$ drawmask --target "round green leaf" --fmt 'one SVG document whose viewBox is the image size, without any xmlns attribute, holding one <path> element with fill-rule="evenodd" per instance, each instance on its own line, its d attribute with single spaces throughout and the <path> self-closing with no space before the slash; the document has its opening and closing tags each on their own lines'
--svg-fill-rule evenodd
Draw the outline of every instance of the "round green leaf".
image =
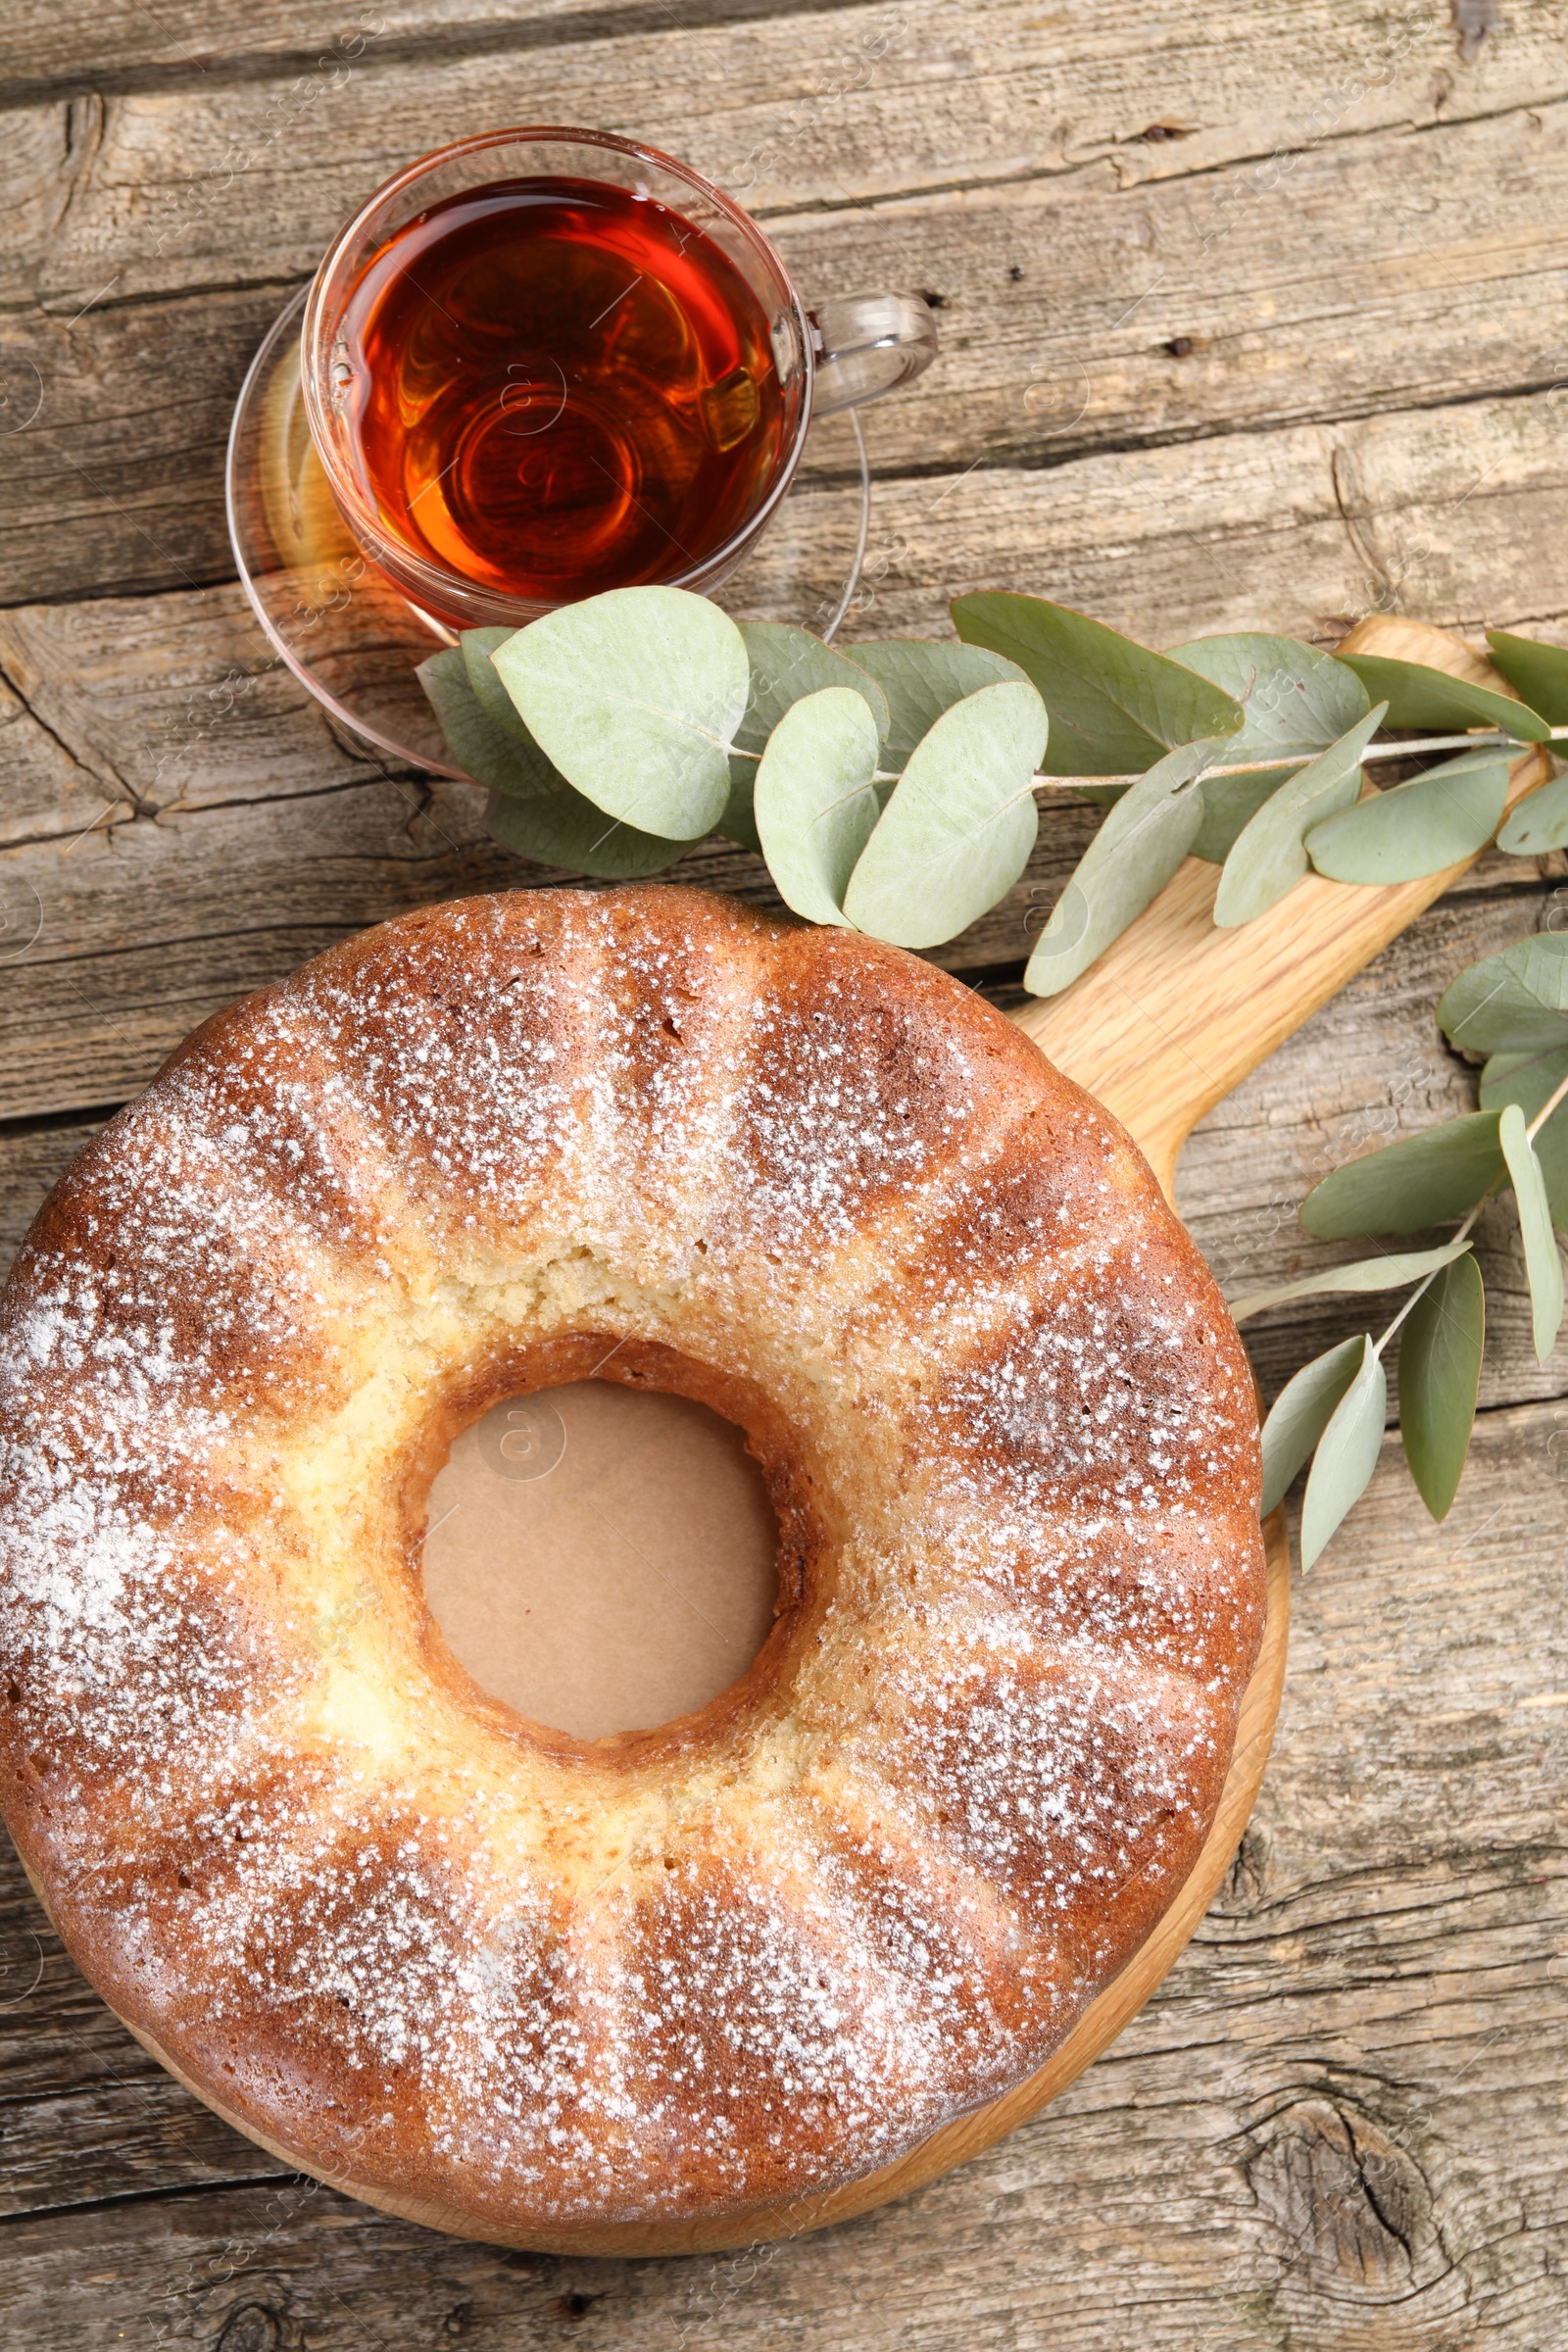
<svg viewBox="0 0 1568 2352">
<path fill-rule="evenodd" d="M 694 839 L 709 831 L 724 812 L 730 796 L 729 749 L 746 705 L 751 675 L 746 647 L 737 625 L 708 599 L 672 587 L 637 587 L 611 591 L 547 614 L 510 637 L 491 657 L 504 685 L 536 742 L 570 784 L 610 814 L 674 839 Z"/>
<path fill-rule="evenodd" d="M 1533 742 L 1549 739 L 1550 724 L 1524 704 L 1491 689 L 1428 666 L 1377 656 L 1342 654 L 1333 657 L 1354 671 L 1371 695 L 1387 702 L 1389 726 L 1397 729 L 1459 729 L 1481 727 L 1499 729 L 1522 741 Z"/>
<path fill-rule="evenodd" d="M 844 925 L 843 899 L 858 859 L 878 819 L 879 806 L 873 783 L 878 754 L 877 723 L 871 707 L 857 690 L 832 685 L 790 706 L 771 734 L 757 773 L 754 808 L 762 853 L 786 905 L 807 919 L 825 924 Z"/>
<path fill-rule="evenodd" d="M 1568 648 L 1537 642 L 1507 632 L 1488 630 L 1487 635 L 1494 664 L 1524 698 L 1527 704 L 1554 725 L 1568 724 Z"/>
<path fill-rule="evenodd" d="M 1079 612 L 1039 598 L 1004 592 L 985 592 L 956 599 L 950 608 L 960 639 L 986 647 L 1015 662 L 1036 685 L 1050 712 L 1053 771 L 1063 776 L 1117 774 L 1145 770 L 1169 750 L 1202 739 L 1233 736 L 1243 725 L 1242 708 L 1231 696 L 1183 663 L 1146 648 Z"/>
<path fill-rule="evenodd" d="M 1302 1368 L 1282 1391 L 1262 1427 L 1261 1444 L 1263 1474 L 1261 1511 L 1265 1517 L 1278 1505 L 1298 1471 L 1309 1457 L 1361 1364 L 1368 1342 L 1358 1337 L 1348 1340 Z"/>
<path fill-rule="evenodd" d="M 564 781 L 517 720 L 514 726 L 503 728 L 490 717 L 474 690 L 463 650 L 450 648 L 428 658 L 416 667 L 416 674 L 457 763 L 475 781 L 511 798 L 527 799 L 556 792 Z"/>
<path fill-rule="evenodd" d="M 1172 649 L 1170 655 L 1222 688 L 1244 707 L 1244 727 L 1228 742 L 1226 758 L 1233 760 L 1314 753 L 1328 749 L 1368 712 L 1369 703 L 1365 688 L 1345 664 L 1294 639 L 1261 633 L 1239 633 L 1202 638 Z"/>
<path fill-rule="evenodd" d="M 503 626 L 486 626 L 463 631 L 458 639 L 468 681 L 487 718 L 502 731 L 531 745 L 533 740 L 506 690 L 490 657 L 516 632 Z"/>
<path fill-rule="evenodd" d="M 1238 1324 L 1253 1314 L 1311 1296 L 1357 1294 L 1398 1288 L 1448 1264 L 1471 1246 L 1468 1241 L 1456 1241 L 1426 1251 L 1395 1253 L 1329 1268 L 1267 1291 L 1248 1295 L 1230 1303 L 1231 1316 Z"/>
<path fill-rule="evenodd" d="M 1411 1309 L 1402 1327 L 1398 1368 L 1398 1393 L 1401 1442 L 1412 1476 L 1432 1518 L 1443 1521 L 1452 1503 L 1464 1466 L 1476 1410 L 1485 1341 L 1485 1301 L 1482 1275 L 1473 1255 L 1466 1253 L 1443 1268 Z"/>
<path fill-rule="evenodd" d="M 1260 916 L 1286 896 L 1308 868 L 1304 835 L 1328 816 L 1354 803 L 1361 788 L 1360 757 L 1384 716 L 1381 705 L 1265 801 L 1238 838 L 1225 862 L 1215 901 L 1214 921 L 1221 928 L 1238 927 Z"/>
<path fill-rule="evenodd" d="M 611 880 L 636 879 L 665 868 L 683 854 L 688 844 L 646 834 L 615 819 L 572 789 L 529 738 L 519 718 L 509 728 L 493 722 L 472 682 L 473 658 L 466 644 L 428 658 L 416 670 L 456 758 L 474 780 L 489 786 L 494 796 L 488 818 L 491 833 L 504 847 L 540 862 Z M 494 632 L 503 642 L 510 632 Z"/>
<path fill-rule="evenodd" d="M 493 838 L 516 854 L 544 863 L 612 881 L 638 879 L 666 868 L 687 852 L 691 844 L 648 835 L 611 816 L 564 783 L 554 792 L 525 800 L 498 795 L 488 817 Z"/>
<path fill-rule="evenodd" d="M 1377 1466 L 1384 1434 L 1388 1399 L 1386 1372 L 1369 1337 L 1361 1342 L 1361 1359 L 1348 1388 L 1317 1444 L 1303 1498 L 1300 1532 L 1301 1566 L 1303 1573 L 1314 1565 L 1345 1516 L 1362 1494 Z"/>
<path fill-rule="evenodd" d="M 1499 1142 L 1515 1193 L 1532 1305 L 1534 1346 L 1538 1361 L 1544 1363 L 1552 1352 L 1560 1329 L 1564 1305 L 1564 1279 L 1543 1172 L 1531 1140 L 1523 1110 L 1515 1103 L 1509 1103 L 1499 1112 Z"/>
<path fill-rule="evenodd" d="M 1508 856 L 1539 857 L 1568 845 L 1568 773 L 1526 795 L 1509 813 L 1497 837 L 1498 847 Z"/>
<path fill-rule="evenodd" d="M 1202 804 L 1202 818 L 1189 853 L 1209 862 L 1223 865 L 1249 823 L 1265 802 L 1284 784 L 1300 771 L 1294 768 L 1277 768 L 1239 776 L 1205 776 L 1199 787 Z M 1223 761 L 1231 757 L 1232 748 L 1228 743 L 1217 757 Z"/>
<path fill-rule="evenodd" d="M 750 671 L 747 704 L 735 736 L 735 752 L 730 760 L 730 791 L 725 809 L 716 821 L 716 830 L 754 850 L 760 849 L 753 805 L 759 759 L 784 713 L 807 696 L 833 686 L 858 692 L 870 708 L 880 738 L 887 736 L 890 720 L 887 700 L 880 686 L 856 662 L 805 628 L 777 622 L 743 622 L 738 625 L 747 651 Z"/>
<path fill-rule="evenodd" d="M 1183 746 L 1163 759 L 1115 802 L 1090 845 L 1040 936 L 1025 972 L 1024 987 L 1039 997 L 1058 994 L 1094 962 L 1163 888 L 1190 850 L 1202 816 L 1201 793 L 1195 781 L 1206 763 L 1222 754 L 1224 744 L 1211 741 Z"/>
<path fill-rule="evenodd" d="M 1465 968 L 1448 988 L 1437 1007 L 1437 1021 L 1451 1043 L 1468 1052 L 1483 1054 L 1546 1050 L 1568 1041 L 1568 934 L 1543 932 Z"/>
<path fill-rule="evenodd" d="M 1009 681 L 1026 681 L 1024 671 L 1015 663 L 978 646 L 912 640 L 891 640 L 855 645 L 850 658 L 876 681 L 886 696 L 891 718 L 880 759 L 889 772 L 901 773 L 917 745 L 946 710 L 987 685 Z"/>
<path fill-rule="evenodd" d="M 1239 700 L 1245 712 L 1243 728 L 1226 743 L 1222 764 L 1271 757 L 1314 754 L 1330 747 L 1368 710 L 1365 689 L 1345 665 L 1296 640 L 1260 633 L 1241 633 L 1201 639 L 1171 649 L 1173 655 Z M 1277 789 L 1300 771 L 1282 767 L 1248 775 L 1204 777 L 1201 786 L 1203 816 L 1191 854 L 1223 865 L 1250 819 Z"/>
<path fill-rule="evenodd" d="M 1333 879 L 1362 884 L 1392 884 L 1436 874 L 1477 853 L 1492 839 L 1501 816 L 1508 787 L 1509 759 L 1505 751 L 1467 753 L 1409 781 L 1365 799 L 1311 830 L 1304 843 L 1315 869 Z"/>
<path fill-rule="evenodd" d="M 1009 681 L 985 686 L 943 712 L 914 750 L 855 868 L 843 903 L 846 915 L 857 928 L 909 949 L 929 948 L 955 937 L 1001 899 L 1024 870 L 1039 827 L 1032 783 L 1049 734 L 1046 710 L 1032 685 Z"/>
<path fill-rule="evenodd" d="M 1498 1112 L 1487 1110 L 1461 1116 L 1362 1156 L 1334 1171 L 1309 1192 L 1299 1213 L 1303 1227 L 1322 1238 L 1339 1239 L 1412 1232 L 1466 1214 L 1503 1174 L 1504 1162 L 1498 1139 Z"/>
<path fill-rule="evenodd" d="M 1499 1110 L 1511 1102 L 1519 1105 L 1528 1123 L 1540 1113 L 1568 1073 L 1568 1043 L 1554 1050 L 1493 1055 L 1483 1070 L 1480 1091 L 1482 1107 Z M 1568 1229 L 1568 1106 L 1567 1102 L 1554 1111 L 1533 1140 L 1535 1152 L 1541 1167 L 1554 1224 Z"/>
</svg>

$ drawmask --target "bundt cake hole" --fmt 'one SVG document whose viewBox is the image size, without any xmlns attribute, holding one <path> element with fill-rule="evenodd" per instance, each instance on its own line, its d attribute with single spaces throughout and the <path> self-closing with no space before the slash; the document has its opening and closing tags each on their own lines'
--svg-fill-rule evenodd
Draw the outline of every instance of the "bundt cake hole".
<svg viewBox="0 0 1568 2352">
<path fill-rule="evenodd" d="M 529 1387 L 504 1395 L 463 1427 L 429 1489 L 422 1552 L 424 1597 L 448 1648 L 481 1690 L 531 1724 L 588 1742 L 647 1732 L 710 1708 L 751 1672 L 773 1632 L 781 1604 L 780 1527 L 763 1473 L 738 1424 L 682 1390 L 695 1385 L 667 1363 L 625 1360 L 592 1378 Z"/>
</svg>

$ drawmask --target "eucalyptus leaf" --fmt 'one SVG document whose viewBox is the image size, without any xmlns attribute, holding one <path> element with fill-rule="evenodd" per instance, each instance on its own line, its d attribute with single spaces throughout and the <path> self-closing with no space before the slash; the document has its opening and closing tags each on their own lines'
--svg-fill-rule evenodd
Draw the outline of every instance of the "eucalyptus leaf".
<svg viewBox="0 0 1568 2352">
<path fill-rule="evenodd" d="M 1568 649 L 1537 642 L 1507 632 L 1488 630 L 1487 635 L 1494 664 L 1534 710 L 1554 725 L 1568 724 Z"/>
<path fill-rule="evenodd" d="M 744 761 L 732 760 L 728 795 L 723 808 L 714 821 L 713 831 L 756 855 L 762 853 L 755 812 L 755 792 L 758 764 L 755 760 Z"/>
<path fill-rule="evenodd" d="M 516 632 L 505 626 L 485 626 L 462 631 L 458 650 L 462 653 L 468 681 L 487 717 L 501 730 L 532 746 L 533 739 L 504 686 L 490 657 Z"/>
<path fill-rule="evenodd" d="M 1105 816 L 1041 934 L 1024 974 L 1024 987 L 1037 996 L 1055 995 L 1079 976 L 1159 893 L 1189 851 L 1202 817 L 1201 794 L 1195 782 L 1205 764 L 1223 754 L 1223 744 L 1212 740 L 1181 747 L 1161 760 L 1123 794 Z"/>
<path fill-rule="evenodd" d="M 1235 776 L 1212 775 L 1204 777 L 1200 787 L 1202 804 L 1202 818 L 1189 854 L 1222 866 L 1246 827 L 1267 800 L 1300 770 L 1283 767 Z M 1227 743 L 1221 756 L 1222 762 L 1233 758 L 1233 747 Z"/>
<path fill-rule="evenodd" d="M 746 708 L 751 676 L 746 645 L 736 624 L 707 598 L 668 587 L 645 586 L 611 591 L 551 612 L 516 632 L 491 656 L 503 684 L 537 743 L 568 782 L 608 813 L 676 839 L 694 839 L 709 831 L 726 809 L 730 795 L 729 749 Z"/>
<path fill-rule="evenodd" d="M 1507 856 L 1538 857 L 1568 845 L 1568 774 L 1564 774 L 1526 795 L 1509 813 L 1497 837 L 1497 845 Z"/>
<path fill-rule="evenodd" d="M 1270 1290 L 1245 1296 L 1229 1305 L 1232 1317 L 1238 1324 L 1252 1315 L 1306 1297 L 1375 1292 L 1397 1288 L 1417 1280 L 1448 1264 L 1471 1247 L 1468 1241 L 1457 1241 L 1424 1251 L 1385 1254 L 1378 1257 L 1328 1268 Z"/>
<path fill-rule="evenodd" d="M 1429 666 L 1373 655 L 1340 654 L 1333 657 L 1354 671 L 1371 695 L 1387 702 L 1389 726 L 1397 729 L 1440 729 L 1497 728 L 1526 743 L 1548 739 L 1550 724 L 1526 705 L 1494 690 Z"/>
<path fill-rule="evenodd" d="M 844 912 L 857 929 L 914 950 L 934 946 L 956 936 L 1001 899 L 1024 870 L 1039 828 L 1032 780 L 1044 754 L 1049 726 L 1046 709 L 1034 688 L 1023 680 L 985 685 L 945 711 L 915 748 L 854 869 L 844 900 Z"/>
<path fill-rule="evenodd" d="M 504 847 L 533 859 L 609 880 L 636 879 L 663 869 L 685 853 L 688 843 L 648 834 L 614 819 L 568 785 L 521 727 L 505 728 L 492 721 L 472 683 L 472 659 L 462 645 L 431 656 L 416 670 L 457 760 L 475 781 L 488 786 L 496 797 L 488 818 L 491 833 Z M 511 632 L 495 632 L 503 641 Z"/>
<path fill-rule="evenodd" d="M 1299 1213 L 1304 1228 L 1324 1239 L 1342 1239 L 1412 1232 L 1466 1214 L 1505 1172 L 1496 1111 L 1487 1109 L 1455 1118 L 1360 1157 L 1332 1172 L 1309 1192 Z"/>
<path fill-rule="evenodd" d="M 473 687 L 464 652 L 455 646 L 428 657 L 415 670 L 457 763 L 475 781 L 503 795 L 521 800 L 550 795 L 563 788 L 565 782 L 517 720 L 515 728 L 503 728 L 490 717 Z"/>
<path fill-rule="evenodd" d="M 1476 854 L 1491 840 L 1502 815 L 1509 780 L 1508 753 L 1481 751 L 1462 755 L 1415 778 L 1359 802 L 1312 830 L 1304 846 L 1316 870 L 1332 878 L 1361 884 L 1393 884 L 1433 875 Z"/>
<path fill-rule="evenodd" d="M 891 716 L 882 753 L 882 765 L 890 772 L 902 773 L 915 748 L 946 710 L 989 684 L 1028 680 L 1019 665 L 978 645 L 911 640 L 890 640 L 854 645 L 850 658 L 875 680 L 886 697 Z"/>
<path fill-rule="evenodd" d="M 1439 1026 L 1456 1047 L 1477 1054 L 1548 1050 L 1568 1041 L 1568 933 L 1540 933 L 1468 966 L 1447 989 L 1436 1009 Z"/>
<path fill-rule="evenodd" d="M 1017 663 L 1037 686 L 1050 711 L 1053 772 L 1066 777 L 1143 772 L 1169 750 L 1202 739 L 1233 736 L 1244 724 L 1240 703 L 1191 667 L 1142 646 L 1083 614 L 1042 599 L 1006 592 L 985 592 L 956 599 L 950 608 L 960 638 L 968 644 L 984 646 Z"/>
<path fill-rule="evenodd" d="M 1385 714 L 1379 705 L 1267 800 L 1240 834 L 1224 864 L 1214 906 L 1214 921 L 1220 928 L 1234 928 L 1257 918 L 1284 898 L 1307 870 L 1308 858 L 1303 836 L 1323 819 L 1353 804 L 1361 788 L 1361 755 Z"/>
<path fill-rule="evenodd" d="M 1225 748 L 1225 763 L 1325 751 L 1369 711 L 1366 689 L 1352 670 L 1295 637 L 1269 637 L 1251 630 L 1233 637 L 1195 637 L 1191 644 L 1171 647 L 1172 661 L 1182 661 L 1237 698 L 1247 717 Z M 1267 797 L 1301 772 L 1294 766 L 1275 766 L 1252 776 L 1203 776 L 1203 818 L 1191 855 L 1221 866 Z"/>
<path fill-rule="evenodd" d="M 489 831 L 503 846 L 530 858 L 608 881 L 633 880 L 663 870 L 686 853 L 691 844 L 649 835 L 611 816 L 563 782 L 554 792 L 526 799 L 498 796 L 489 817 Z"/>
<path fill-rule="evenodd" d="M 1481 1073 L 1480 1100 L 1483 1107 L 1500 1109 L 1510 1102 L 1518 1103 L 1528 1122 L 1540 1113 L 1568 1074 L 1568 1046 L 1551 1051 L 1493 1055 Z M 1568 1102 L 1551 1114 L 1533 1140 L 1545 1184 L 1548 1202 L 1555 1225 L 1568 1229 Z"/>
<path fill-rule="evenodd" d="M 1244 726 L 1226 745 L 1223 764 L 1281 756 L 1312 755 L 1329 748 L 1369 710 L 1365 689 L 1345 665 L 1297 640 L 1261 633 L 1243 633 L 1199 639 L 1170 650 L 1172 655 L 1232 694 L 1244 706 Z M 1222 865 L 1250 820 L 1266 800 L 1300 770 L 1281 767 L 1246 775 L 1205 777 L 1201 787 L 1205 814 L 1191 854 Z"/>
<path fill-rule="evenodd" d="M 1402 1327 L 1398 1370 L 1398 1393 L 1401 1442 L 1412 1477 L 1433 1519 L 1443 1521 L 1451 1505 L 1464 1466 L 1474 1421 L 1484 1350 L 1485 1301 L 1482 1274 L 1472 1254 L 1464 1254 L 1442 1269 L 1410 1310 Z"/>
<path fill-rule="evenodd" d="M 1364 686 L 1344 663 L 1292 638 L 1250 632 L 1205 637 L 1169 650 L 1170 656 L 1212 681 L 1243 705 L 1243 729 L 1229 740 L 1226 759 L 1234 760 L 1317 753 L 1331 747 L 1371 708 Z"/>
<path fill-rule="evenodd" d="M 880 686 L 858 664 L 809 631 L 791 623 L 740 622 L 750 672 L 746 707 L 734 738 L 735 751 L 730 760 L 730 792 L 715 829 L 755 851 L 761 849 L 752 805 L 759 759 L 786 711 L 806 697 L 830 687 L 846 688 L 860 694 L 873 715 L 879 739 L 886 737 L 891 722 L 887 699 Z"/>
<path fill-rule="evenodd" d="M 755 809 L 762 853 L 786 905 L 807 919 L 825 924 L 844 925 L 843 901 L 855 865 L 879 817 L 879 804 L 873 785 L 879 742 L 875 710 L 856 689 L 830 685 L 793 704 L 775 725 L 757 772 Z"/>
<path fill-rule="evenodd" d="M 1561 1324 L 1564 1304 L 1563 1273 L 1543 1172 L 1531 1140 L 1524 1112 L 1517 1103 L 1509 1103 L 1500 1112 L 1499 1141 L 1515 1192 L 1532 1306 L 1534 1348 L 1539 1362 L 1545 1363 L 1554 1348 Z"/>
<path fill-rule="evenodd" d="M 1369 1337 L 1361 1342 L 1362 1354 L 1352 1379 L 1317 1444 L 1303 1497 L 1300 1531 L 1300 1554 L 1303 1573 L 1315 1563 L 1346 1515 L 1362 1494 L 1376 1468 L 1384 1436 L 1388 1399 L 1386 1372 Z"/>
<path fill-rule="evenodd" d="M 1360 1366 L 1368 1343 L 1362 1336 L 1348 1340 L 1306 1365 L 1285 1387 L 1268 1415 L 1261 1433 L 1263 1474 L 1261 1511 L 1265 1518 L 1279 1504 L 1298 1472 L 1308 1459 Z"/>
</svg>

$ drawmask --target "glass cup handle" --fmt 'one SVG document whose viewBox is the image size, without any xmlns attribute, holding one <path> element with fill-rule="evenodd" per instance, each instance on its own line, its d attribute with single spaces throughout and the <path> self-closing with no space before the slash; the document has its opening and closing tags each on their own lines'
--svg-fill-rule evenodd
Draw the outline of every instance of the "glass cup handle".
<svg viewBox="0 0 1568 2352">
<path fill-rule="evenodd" d="M 813 339 L 815 388 L 813 396 L 813 413 L 823 415 L 872 402 L 921 374 L 938 353 L 937 323 L 931 308 L 919 295 L 875 293 L 842 297 L 823 302 L 808 314 Z"/>
</svg>

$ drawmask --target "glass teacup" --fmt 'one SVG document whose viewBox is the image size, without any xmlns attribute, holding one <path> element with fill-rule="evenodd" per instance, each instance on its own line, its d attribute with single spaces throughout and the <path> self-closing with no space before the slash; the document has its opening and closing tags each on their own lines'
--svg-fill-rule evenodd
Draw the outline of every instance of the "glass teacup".
<svg viewBox="0 0 1568 2352">
<path fill-rule="evenodd" d="M 806 308 L 773 245 L 728 197 L 688 167 L 612 133 L 546 127 L 485 133 L 420 158 L 381 187 L 333 242 L 308 294 L 300 351 L 305 417 L 332 499 L 353 543 L 418 610 L 446 627 L 522 623 L 577 596 L 648 579 L 710 593 L 748 555 L 790 487 L 811 416 L 874 400 L 923 370 L 937 350 L 934 318 L 918 295 L 863 293 Z"/>
</svg>

